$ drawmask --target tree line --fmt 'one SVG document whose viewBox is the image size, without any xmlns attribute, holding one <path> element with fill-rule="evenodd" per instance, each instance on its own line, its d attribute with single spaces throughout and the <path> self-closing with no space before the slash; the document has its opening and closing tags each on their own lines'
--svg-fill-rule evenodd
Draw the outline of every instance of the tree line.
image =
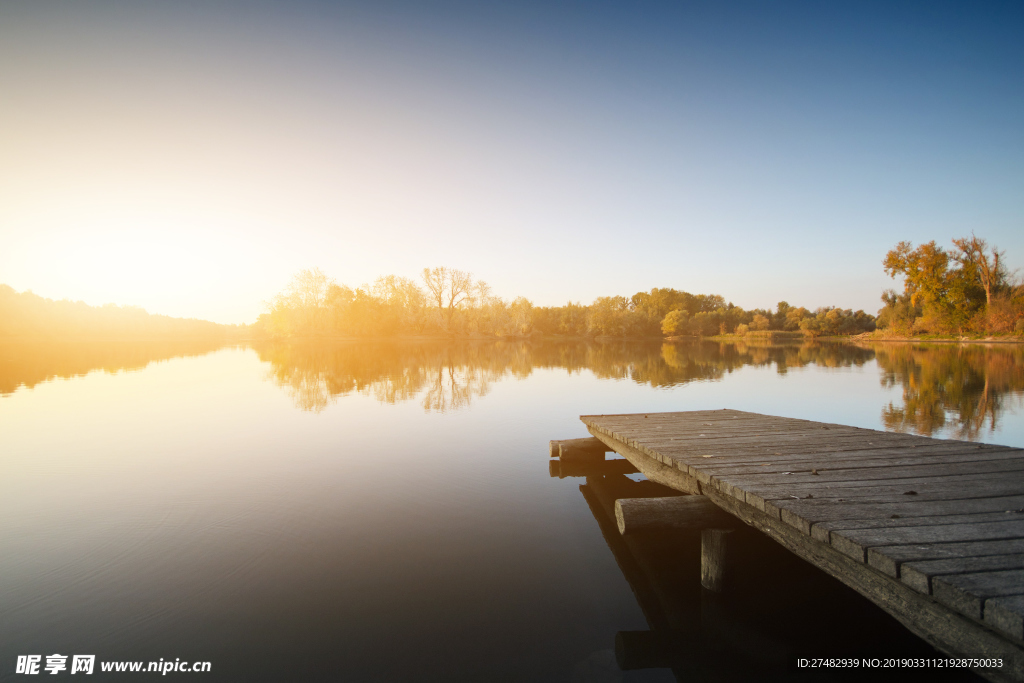
<svg viewBox="0 0 1024 683">
<path fill-rule="evenodd" d="M 811 310 L 780 302 L 775 309 L 744 309 L 715 294 L 695 294 L 670 288 L 657 288 L 627 296 L 598 297 L 591 305 L 570 302 L 563 306 L 541 308 L 522 296 L 509 301 L 493 295 L 489 286 L 468 272 L 446 267 L 424 268 L 419 282 L 393 275 L 378 278 L 373 284 L 355 288 L 338 284 L 318 269 L 306 269 L 294 276 L 286 290 L 270 301 L 254 327 L 256 335 L 277 338 L 304 336 L 338 336 L 449 335 L 512 338 L 534 336 L 599 337 L 635 337 L 741 335 L 787 331 L 799 332 L 806 336 L 855 334 L 875 329 L 875 318 L 867 313 L 830 307 Z"/>
<path fill-rule="evenodd" d="M 930 334 L 946 336 L 1024 334 L 1024 288 L 1007 269 L 1004 252 L 973 236 L 954 240 L 949 251 L 932 241 L 917 247 L 903 241 L 887 253 L 882 265 L 891 278 L 903 277 L 903 291 L 886 290 L 877 318 L 861 310 L 824 307 L 812 310 L 780 301 L 774 309 L 744 309 L 715 294 L 695 294 L 671 288 L 657 288 L 627 296 L 601 296 L 588 305 L 570 302 L 562 306 L 538 307 L 524 297 L 507 300 L 494 295 L 489 286 L 468 272 L 446 267 L 425 268 L 418 281 L 395 275 L 380 277 L 372 284 L 353 288 L 339 284 L 316 268 L 300 271 L 251 326 L 225 326 L 206 321 L 149 314 L 141 308 L 110 305 L 98 307 L 70 301 L 55 301 L 0 285 L 0 338 L 98 340 L 237 338 L 244 336 L 271 338 L 314 337 L 383 337 L 409 335 L 520 338 L 535 336 L 580 338 L 591 337 L 634 338 L 733 335 L 759 337 L 789 332 L 809 337 L 857 335 L 880 328 L 887 336 Z"/>
<path fill-rule="evenodd" d="M 904 282 L 903 293 L 889 289 L 882 295 L 883 309 L 879 312 L 878 326 L 891 332 L 907 336 L 919 333 L 929 333 L 947 336 L 973 334 L 1024 334 L 1024 286 L 1014 281 L 1006 266 L 1005 253 L 982 239 L 972 236 L 952 240 L 952 248 L 947 251 L 933 241 L 915 247 L 909 242 L 901 242 L 887 254 L 883 262 L 886 273 L 895 278 L 902 275 Z"/>
</svg>

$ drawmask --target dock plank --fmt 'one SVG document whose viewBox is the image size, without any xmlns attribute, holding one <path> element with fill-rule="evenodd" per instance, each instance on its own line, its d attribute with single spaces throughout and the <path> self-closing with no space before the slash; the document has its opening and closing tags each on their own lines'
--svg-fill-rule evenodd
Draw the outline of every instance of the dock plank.
<svg viewBox="0 0 1024 683">
<path fill-rule="evenodd" d="M 931 582 L 933 578 L 945 575 L 975 573 L 985 571 L 1012 570 L 1024 570 L 1024 554 L 995 555 L 976 557 L 966 557 L 906 563 L 901 566 L 900 574 L 903 582 L 918 591 L 927 594 L 931 593 Z"/>
<path fill-rule="evenodd" d="M 910 562 L 951 558 L 978 557 L 1005 554 L 1024 553 L 1024 539 L 1014 539 L 1010 540 L 974 541 L 939 544 L 911 544 L 874 547 L 868 549 L 868 565 L 893 578 L 899 578 L 902 565 Z"/>
<path fill-rule="evenodd" d="M 887 517 L 858 518 L 815 523 L 811 529 L 811 537 L 826 543 L 830 543 L 830 533 L 848 530 L 878 530 L 902 527 L 963 524 L 1006 521 L 1021 516 L 1017 513 L 1004 511 L 963 514 L 935 514 L 910 517 L 893 514 Z"/>
<path fill-rule="evenodd" d="M 773 502 L 773 506 L 780 510 L 782 521 L 811 535 L 815 524 L 836 520 L 873 518 L 878 519 L 891 519 L 894 514 L 903 517 L 999 512 L 1010 514 L 1024 509 L 1024 495 L 1001 496 L 971 499 L 931 500 L 918 500 L 916 496 L 901 496 L 894 502 L 863 500 L 845 501 L 840 506 L 831 500 L 820 499 L 804 500 L 781 500 Z M 827 537 L 818 539 L 827 542 Z"/>
<path fill-rule="evenodd" d="M 731 474 L 781 473 L 787 471 L 794 473 L 809 473 L 812 469 L 827 470 L 885 468 L 891 466 L 923 466 L 946 463 L 989 462 L 1020 459 L 1020 452 L 1013 449 L 964 450 L 960 449 L 930 449 L 924 447 L 917 449 L 894 449 L 878 452 L 873 451 L 842 454 L 799 454 L 754 458 L 746 462 L 718 461 L 695 462 L 686 465 L 699 464 L 701 470 L 713 476 Z"/>
<path fill-rule="evenodd" d="M 946 453 L 971 453 L 977 451 L 1005 451 L 1005 447 L 999 449 L 957 444 L 928 445 L 916 446 L 909 444 L 878 446 L 855 440 L 845 444 L 840 443 L 791 445 L 785 448 L 775 445 L 758 444 L 741 446 L 709 448 L 694 448 L 686 449 L 674 444 L 653 451 L 682 464 L 704 467 L 709 464 L 720 466 L 756 465 L 763 462 L 783 462 L 819 459 L 830 461 L 854 460 L 863 458 L 899 455 L 907 457 L 933 455 L 939 457 Z M 657 444 L 645 444 L 647 448 L 658 449 Z"/>
<path fill-rule="evenodd" d="M 898 544 L 951 543 L 978 540 L 1006 540 L 1024 538 L 1024 518 L 1007 521 L 891 528 L 885 529 L 855 529 L 830 532 L 830 545 L 847 556 L 867 563 L 867 548 Z"/>
<path fill-rule="evenodd" d="M 809 471 L 798 471 L 739 473 L 726 472 L 713 475 L 715 479 L 735 486 L 777 484 L 786 485 L 801 484 L 825 485 L 835 482 L 850 484 L 857 482 L 875 482 L 881 480 L 905 480 L 993 473 L 1024 472 L 1024 459 L 1019 457 L 995 460 L 956 462 L 947 461 L 924 464 L 893 464 L 887 467 L 843 467 L 844 463 L 835 465 L 831 468 L 815 469 L 816 473 Z"/>
<path fill-rule="evenodd" d="M 986 599 L 984 607 L 984 621 L 995 629 L 1004 633 L 1018 640 L 1024 640 L 1024 596 L 1013 596 Z"/>
<path fill-rule="evenodd" d="M 941 603 L 949 606 L 966 615 L 978 620 L 982 620 L 984 603 L 989 598 L 1024 595 L 1024 569 L 953 575 L 936 577 L 932 580 L 932 594 Z"/>
</svg>

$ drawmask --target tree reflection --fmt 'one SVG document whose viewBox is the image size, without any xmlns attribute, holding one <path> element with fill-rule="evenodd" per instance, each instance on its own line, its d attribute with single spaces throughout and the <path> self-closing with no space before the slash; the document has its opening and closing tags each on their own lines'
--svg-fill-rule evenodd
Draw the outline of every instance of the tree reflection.
<svg viewBox="0 0 1024 683">
<path fill-rule="evenodd" d="M 804 343 L 789 346 L 701 342 L 671 344 L 618 341 L 541 342 L 523 341 L 473 342 L 388 342 L 267 343 L 256 347 L 261 359 L 271 364 L 270 377 L 289 392 L 298 408 L 316 412 L 324 410 L 339 396 L 358 392 L 389 404 L 419 399 L 425 411 L 444 412 L 466 408 L 474 398 L 486 395 L 493 383 L 507 376 L 525 379 L 536 369 L 563 369 L 573 374 L 587 370 L 604 379 L 625 379 L 662 388 L 694 381 L 716 380 L 745 365 L 776 365 L 779 372 L 812 364 L 834 367 L 863 364 L 873 357 L 872 351 L 849 345 Z"/>
<path fill-rule="evenodd" d="M 888 387 L 902 386 L 903 392 L 903 405 L 897 407 L 891 403 L 881 412 L 886 429 L 929 435 L 950 427 L 957 438 L 972 440 L 979 438 L 985 430 L 994 431 L 1008 400 L 1019 399 L 1024 391 L 1024 349 L 1019 346 L 879 344 L 875 346 L 878 362 L 883 371 L 882 385 Z"/>
<path fill-rule="evenodd" d="M 6 341 L 0 342 L 0 396 L 10 394 L 20 387 L 32 388 L 38 384 L 57 378 L 69 378 L 82 376 L 96 370 L 114 373 L 124 370 L 139 370 L 151 363 L 178 357 L 204 355 L 224 346 L 223 340 L 190 340 L 99 342 Z"/>
<path fill-rule="evenodd" d="M 468 406 L 473 397 L 486 395 L 492 382 L 508 374 L 519 375 L 531 369 L 523 363 L 521 344 L 460 344 L 401 342 L 374 343 L 354 342 L 348 343 L 274 344 L 257 346 L 259 357 L 271 365 L 270 376 L 281 386 L 287 388 L 298 408 L 315 412 L 321 412 L 339 396 L 356 393 L 372 396 L 381 403 L 393 404 L 420 398 L 425 411 L 446 412 Z"/>
<path fill-rule="evenodd" d="M 974 440 L 997 427 L 1001 414 L 1024 395 L 1024 347 L 1017 345 L 875 343 L 868 345 L 805 342 L 788 344 L 765 341 L 660 343 L 612 340 L 548 341 L 390 341 L 380 342 L 269 342 L 253 345 L 260 359 L 269 365 L 268 377 L 287 392 L 296 406 L 304 411 L 321 412 L 343 395 L 361 393 L 387 405 L 418 401 L 427 412 L 447 412 L 465 408 L 504 378 L 525 378 L 538 369 L 589 372 L 601 379 L 627 380 L 660 388 L 700 381 L 716 381 L 745 366 L 772 368 L 781 375 L 806 367 L 829 368 L 859 367 L 876 360 L 882 372 L 882 387 L 902 387 L 902 403 L 885 406 L 880 417 L 888 430 L 930 435 L 945 430 L 957 438 Z M 58 377 L 71 378 L 96 370 L 112 372 L 145 368 L 149 363 L 176 357 L 203 355 L 224 346 L 216 341 L 164 342 L 0 343 L 0 396 Z"/>
</svg>

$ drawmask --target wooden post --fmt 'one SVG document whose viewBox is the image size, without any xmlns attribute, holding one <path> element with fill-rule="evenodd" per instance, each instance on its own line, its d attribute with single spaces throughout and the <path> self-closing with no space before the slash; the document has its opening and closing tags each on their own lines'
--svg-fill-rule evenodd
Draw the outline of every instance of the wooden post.
<svg viewBox="0 0 1024 683">
<path fill-rule="evenodd" d="M 598 439 L 593 437 L 579 439 L 561 440 L 554 440 L 549 442 L 549 456 L 558 457 L 564 462 L 573 461 L 588 461 L 603 460 L 605 453 L 611 449 Z"/>
<path fill-rule="evenodd" d="M 710 528 L 729 528 L 735 524 L 735 518 L 722 510 L 704 495 L 685 495 L 659 498 L 629 498 L 616 500 L 615 515 L 619 531 L 624 535 L 648 531 L 673 530 L 683 531 L 688 530 L 694 531 Z"/>
<path fill-rule="evenodd" d="M 704 529 L 701 534 L 701 583 L 704 588 L 714 592 L 722 592 L 727 583 L 730 560 L 729 543 L 733 531 L 728 529 Z"/>
</svg>

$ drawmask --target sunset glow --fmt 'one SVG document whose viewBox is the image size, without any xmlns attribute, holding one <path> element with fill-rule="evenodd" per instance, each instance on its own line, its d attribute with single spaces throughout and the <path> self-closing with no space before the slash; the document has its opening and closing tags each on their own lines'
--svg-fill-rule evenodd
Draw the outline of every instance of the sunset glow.
<svg viewBox="0 0 1024 683">
<path fill-rule="evenodd" d="M 415 278 L 423 267 L 445 264 L 472 271 L 504 298 L 522 295 L 543 306 L 662 286 L 720 293 L 743 307 L 772 306 L 779 298 L 876 311 L 879 291 L 889 285 L 879 261 L 896 240 L 946 239 L 978 230 L 1015 257 L 1024 251 L 1022 50 L 1019 7 L 966 18 L 914 9 L 920 31 L 904 34 L 893 26 L 810 6 L 778 12 L 760 5 L 732 13 L 651 5 L 630 10 L 517 5 L 518 9 L 457 4 L 429 11 L 415 4 L 334 8 L 330 3 L 242 6 L 28 3 L 0 7 L 0 282 L 49 297 L 139 305 L 155 313 L 250 323 L 296 270 L 316 266 L 352 287 L 389 273 Z"/>
</svg>

